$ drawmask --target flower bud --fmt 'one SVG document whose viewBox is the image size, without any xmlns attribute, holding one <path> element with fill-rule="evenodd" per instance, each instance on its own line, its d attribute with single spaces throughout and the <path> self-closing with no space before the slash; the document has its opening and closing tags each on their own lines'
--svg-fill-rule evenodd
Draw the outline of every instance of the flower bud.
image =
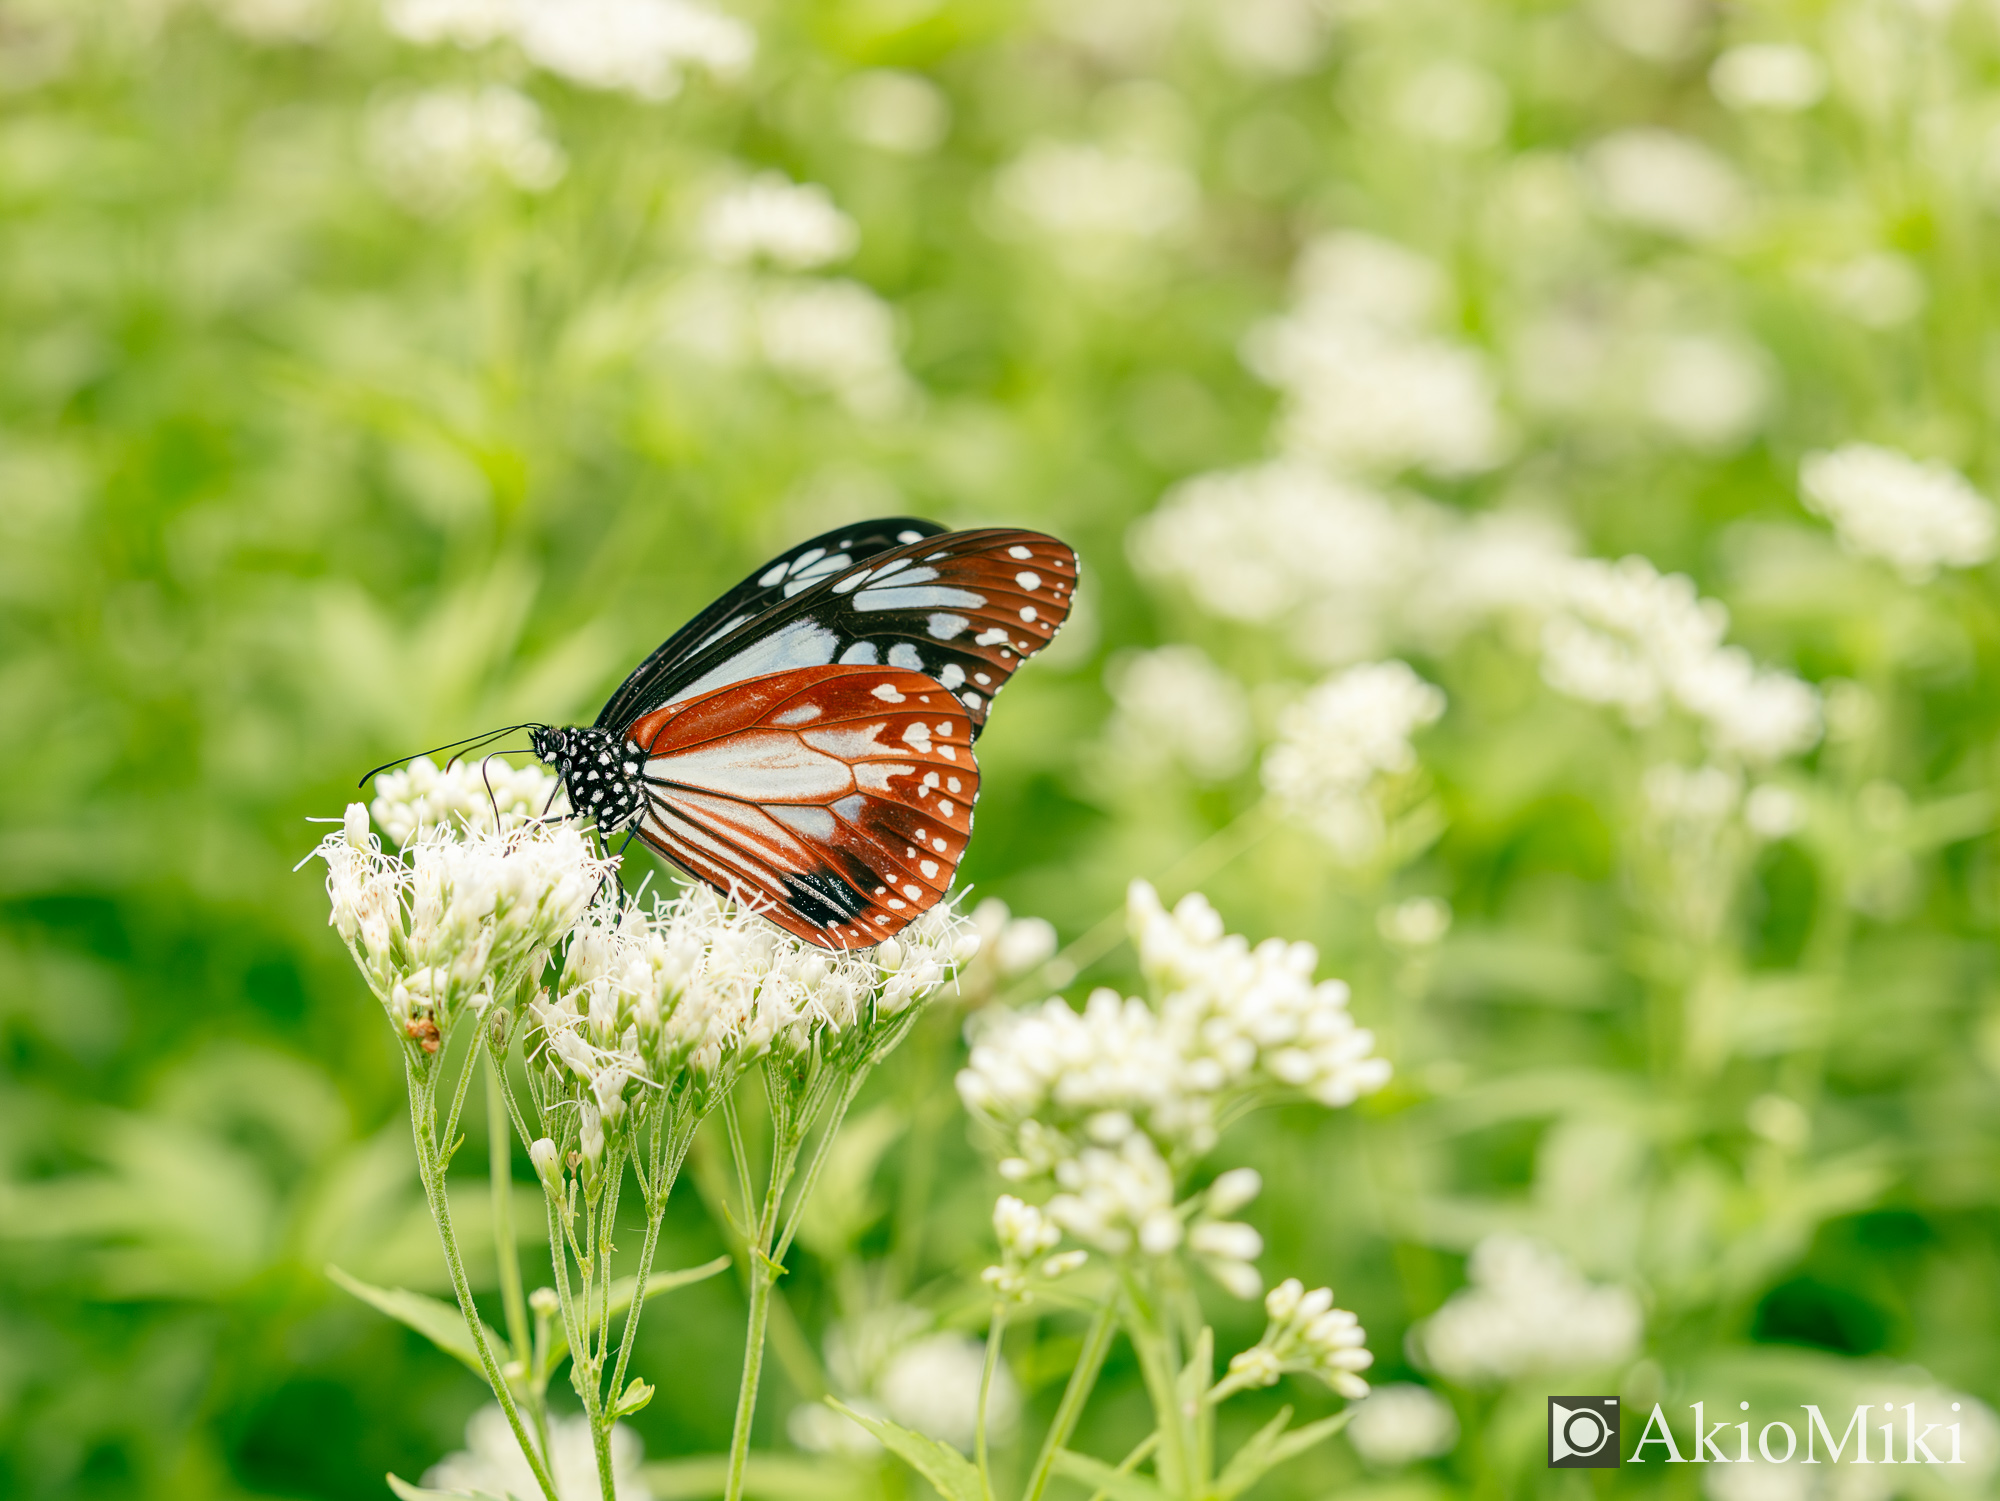
<svg viewBox="0 0 2000 1501">
<path fill-rule="evenodd" d="M 1254 1169 L 1245 1167 L 1231 1170 L 1220 1175 L 1211 1186 L 1208 1197 L 1208 1211 L 1214 1215 L 1227 1216 L 1254 1200 L 1261 1190 L 1261 1175 Z"/>
<path fill-rule="evenodd" d="M 902 945 L 892 938 L 879 945 L 876 955 L 878 963 L 883 970 L 892 972 L 901 966 L 903 955 Z"/>
<path fill-rule="evenodd" d="M 368 810 L 364 804 L 356 802 L 347 805 L 343 821 L 346 843 L 358 850 L 367 850 L 372 846 Z"/>
<path fill-rule="evenodd" d="M 1302 1284 L 1298 1278 L 1287 1278 L 1266 1295 L 1265 1304 L 1269 1318 L 1274 1322 L 1282 1324 L 1290 1321 L 1299 1308 L 1303 1292 Z"/>
<path fill-rule="evenodd" d="M 532 1143 L 529 1149 L 529 1155 L 539 1175 L 546 1179 L 555 1175 L 557 1171 L 558 1148 L 551 1138 L 543 1137 Z"/>
<path fill-rule="evenodd" d="M 555 1288 L 545 1286 L 537 1288 L 529 1294 L 528 1303 L 531 1309 L 537 1316 L 545 1318 L 552 1317 L 560 1310 L 560 1300 Z M 553 1143 L 550 1143 L 551 1155 L 553 1154 Z"/>
</svg>

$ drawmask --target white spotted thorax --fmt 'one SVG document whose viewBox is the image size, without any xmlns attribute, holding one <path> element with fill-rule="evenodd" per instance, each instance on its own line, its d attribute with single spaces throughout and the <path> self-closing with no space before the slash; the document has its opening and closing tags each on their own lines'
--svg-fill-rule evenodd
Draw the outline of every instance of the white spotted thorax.
<svg viewBox="0 0 2000 1501">
<path fill-rule="evenodd" d="M 1373 1054 L 1373 1037 L 1349 1016 L 1345 984 L 1311 979 L 1318 955 L 1311 945 L 1271 940 L 1255 948 L 1231 934 L 1203 898 L 1190 895 L 1169 914 L 1148 884 L 1133 883 L 1127 909 L 1154 1003 L 1099 989 L 1079 1014 L 1060 998 L 979 1018 L 969 1065 L 957 1078 L 961 1099 L 1001 1149 L 1000 1173 L 1014 1183 L 1055 1190 L 1032 1218 L 1021 1201 L 1004 1199 L 995 1214 L 1004 1260 L 986 1278 L 1003 1296 L 1021 1296 L 1035 1256 L 1055 1245 L 1042 1231 L 1047 1225 L 1111 1256 L 1162 1256 L 1186 1250 L 1239 1297 L 1256 1295 L 1261 1239 L 1251 1227 L 1227 1218 L 1255 1197 L 1255 1174 L 1227 1173 L 1205 1192 L 1189 1193 L 1185 1182 L 1195 1161 L 1215 1144 L 1220 1122 L 1258 1104 L 1299 1096 L 1336 1108 L 1386 1084 L 1390 1065 Z"/>
<path fill-rule="evenodd" d="M 642 747 L 620 736 L 590 727 L 557 728 L 541 726 L 530 734 L 535 757 L 554 766 L 571 807 L 579 816 L 590 818 L 605 834 L 620 832 L 643 814 L 647 801 L 644 776 L 647 754 Z"/>
</svg>

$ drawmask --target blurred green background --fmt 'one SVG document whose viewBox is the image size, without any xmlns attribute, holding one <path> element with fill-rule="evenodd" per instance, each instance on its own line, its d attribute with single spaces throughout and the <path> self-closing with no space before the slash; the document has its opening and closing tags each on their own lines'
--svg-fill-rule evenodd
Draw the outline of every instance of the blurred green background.
<svg viewBox="0 0 2000 1501">
<path fill-rule="evenodd" d="M 1234 931 L 1313 940 L 1400 1071 L 1390 1092 L 1334 1119 L 1307 1108 L 1260 1118 L 1217 1153 L 1263 1169 L 1268 1273 L 1330 1283 L 1367 1326 L 1381 1377 L 1436 1386 L 1464 1429 L 1451 1455 L 1384 1471 L 1337 1443 L 1266 1484 L 1273 1495 L 1581 1495 L 1540 1464 L 1543 1393 L 1613 1388 L 1644 1404 L 1766 1393 L 1829 1404 L 1873 1379 L 2000 1402 L 2000 997 L 1994 983 L 2000 635 L 1989 566 L 1914 581 L 1839 547 L 1797 494 L 1806 451 L 1868 439 L 1996 480 L 2000 11 L 1972 0 L 1707 5 L 1701 0 L 1010 0 L 747 3 L 662 41 L 604 20 L 643 0 L 577 6 L 358 0 L 0 0 L 0 714 L 14 751 L 0 807 L 0 1493 L 25 1497 L 366 1497 L 455 1447 L 482 1392 L 453 1362 L 328 1284 L 329 1260 L 375 1282 L 440 1289 L 443 1265 L 417 1192 L 392 1042 L 326 924 L 319 877 L 294 867 L 371 763 L 515 719 L 588 719 L 630 663 L 766 554 L 843 519 L 892 511 L 1054 530 L 1084 558 L 1086 609 L 996 715 L 968 880 L 1075 939 L 1115 908 L 1132 876 L 1207 889 Z M 1470 460 L 1425 447 L 1454 390 L 1388 390 L 1362 478 L 1420 490 L 1443 511 L 1535 517 L 1587 556 L 1645 555 L 1731 607 L 1732 639 L 1825 690 L 1827 737 L 1768 776 L 1799 816 L 1754 838 L 1729 811 L 1680 844 L 1647 821 L 1647 768 L 1700 755 L 1687 725 L 1637 728 L 1542 684 L 1532 630 L 1501 608 L 1448 632 L 1393 608 L 1288 635 L 1278 609 L 1217 610 L 1126 540 L 1175 483 L 1299 448 L 1251 331 L 1296 305 L 1301 248 L 1346 229 L 1425 256 L 1439 287 L 1428 333 L 1498 426 Z M 949 1090 L 962 1014 L 940 1013 L 874 1088 L 880 1168 L 796 1272 L 759 1443 L 781 1449 L 823 1333 L 885 1264 L 898 1293 L 970 1326 L 992 1194 Z M 1394 652 L 1447 691 L 1449 711 L 1419 742 L 1436 839 L 1357 869 L 1293 821 L 1264 815 L 1253 754 L 1301 688 L 1332 666 Z M 1615 1368 L 1453 1381 L 1404 1337 L 1463 1285 L 1469 1248 L 1497 1229 L 1529 1232 L 1643 1302 L 1645 1345 Z M 723 1447 L 739 1360 L 737 1291 L 717 1278 L 648 1320 L 639 1364 L 664 1390 L 634 1424 L 660 1459 Z M 1146 700 L 1127 653 L 1192 642 L 1220 667 L 1209 698 Z M 764 171 L 826 190 L 774 231 L 732 229 L 715 206 Z M 1037 1412 L 1051 1407 L 1077 1335 L 1059 1316 L 1016 1338 L 1015 1373 Z M 1137 1377 L 1117 1361 L 1084 1447 L 1114 1456 L 1142 1430 Z M 688 1265 L 722 1248 L 690 1183 L 663 1264 Z M 1419 895 L 1449 902 L 1450 933 L 1416 940 L 1377 915 Z M 1930 1473 L 1864 1491 L 1772 1490 L 1770 1496 L 1945 1494 Z M 1226 725 L 1221 749 L 1178 749 L 1174 717 Z M 1625 1473 L 1620 1487 L 1697 1495 L 1700 1476 Z M 1217 1296 L 1222 1334 L 1253 1340 L 1258 1320 Z M 1079 982 L 1135 983 L 1123 949 Z M 922 1488 L 886 1465 L 855 1484 Z M 517 13 L 575 32 L 537 43 Z"/>
</svg>

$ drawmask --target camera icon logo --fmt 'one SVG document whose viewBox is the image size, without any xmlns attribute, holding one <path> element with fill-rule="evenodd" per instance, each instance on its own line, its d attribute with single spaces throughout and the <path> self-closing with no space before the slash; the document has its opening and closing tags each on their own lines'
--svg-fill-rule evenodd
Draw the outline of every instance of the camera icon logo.
<svg viewBox="0 0 2000 1501">
<path fill-rule="evenodd" d="M 1549 1468 L 1618 1468 L 1621 1461 L 1619 1442 L 1620 1404 L 1616 1396 L 1549 1396 L 1548 1463 Z"/>
</svg>

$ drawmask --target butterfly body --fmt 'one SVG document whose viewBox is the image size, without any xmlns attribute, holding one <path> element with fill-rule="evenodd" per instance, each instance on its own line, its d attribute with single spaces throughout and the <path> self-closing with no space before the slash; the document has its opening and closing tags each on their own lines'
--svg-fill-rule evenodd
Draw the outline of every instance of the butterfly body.
<svg viewBox="0 0 2000 1501">
<path fill-rule="evenodd" d="M 895 517 L 827 533 L 770 562 L 690 622 L 626 680 L 591 727 L 536 728 L 533 752 L 558 770 L 573 810 L 609 833 L 630 828 L 678 868 L 753 906 L 795 935 L 838 949 L 879 943 L 944 898 L 968 837 L 980 778 L 972 748 L 998 690 L 1021 662 L 1047 644 L 1068 614 L 1076 580 L 1075 554 L 1057 539 L 1018 529 L 949 533 L 929 522 Z"/>
</svg>

